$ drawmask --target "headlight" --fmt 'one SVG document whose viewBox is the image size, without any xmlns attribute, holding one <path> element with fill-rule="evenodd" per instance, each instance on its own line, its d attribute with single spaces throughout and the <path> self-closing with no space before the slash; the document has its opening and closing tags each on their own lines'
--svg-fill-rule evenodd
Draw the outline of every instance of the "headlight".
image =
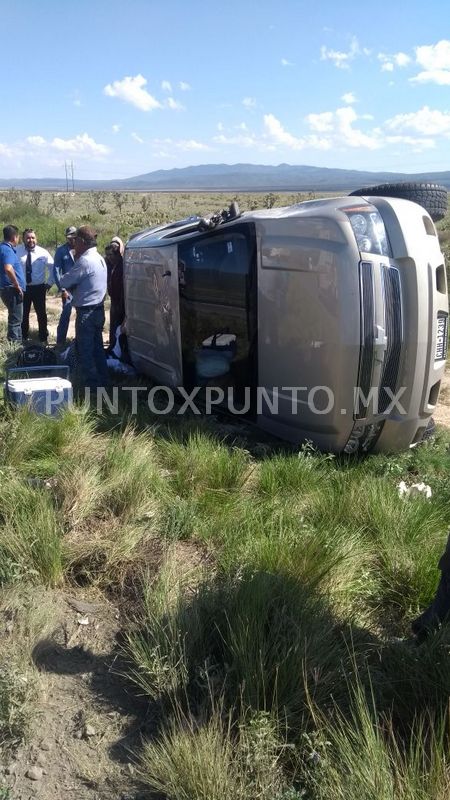
<svg viewBox="0 0 450 800">
<path fill-rule="evenodd" d="M 347 214 L 357 242 L 359 250 L 363 252 L 388 256 L 391 255 L 390 248 L 384 224 L 382 218 L 377 210 L 372 205 L 364 205 L 366 206 L 341 209 Z"/>
<path fill-rule="evenodd" d="M 367 229 L 367 219 L 365 215 L 359 214 L 355 214 L 350 216 L 350 221 L 353 229 L 356 235 L 361 235 L 366 233 Z"/>
</svg>

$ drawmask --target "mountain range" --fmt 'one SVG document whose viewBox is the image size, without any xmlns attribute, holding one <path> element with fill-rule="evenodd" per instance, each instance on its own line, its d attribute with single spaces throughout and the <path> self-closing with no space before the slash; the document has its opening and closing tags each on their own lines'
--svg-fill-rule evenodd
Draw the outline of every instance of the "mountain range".
<svg viewBox="0 0 450 800">
<path fill-rule="evenodd" d="M 348 191 L 365 186 L 403 181 L 439 183 L 450 190 L 450 171 L 423 173 L 376 172 L 327 168 L 302 165 L 208 164 L 163 170 L 159 170 L 125 179 L 101 180 L 75 180 L 74 190 L 83 191 L 93 190 L 106 191 L 289 191 L 303 192 L 308 191 Z M 62 191 L 66 190 L 66 180 L 61 178 L 0 179 L 0 189 L 13 188 L 35 190 L 45 190 Z"/>
</svg>

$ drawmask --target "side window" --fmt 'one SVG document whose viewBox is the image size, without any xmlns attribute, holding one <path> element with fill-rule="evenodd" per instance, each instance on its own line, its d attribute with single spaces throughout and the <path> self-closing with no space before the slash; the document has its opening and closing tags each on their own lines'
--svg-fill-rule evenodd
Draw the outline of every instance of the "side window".
<svg viewBox="0 0 450 800">
<path fill-rule="evenodd" d="M 246 280 L 250 267 L 249 249 L 246 237 L 242 233 L 229 233 L 204 238 L 179 246 L 179 267 L 180 289 L 182 296 L 189 300 L 215 304 L 245 306 L 246 294 Z"/>
</svg>

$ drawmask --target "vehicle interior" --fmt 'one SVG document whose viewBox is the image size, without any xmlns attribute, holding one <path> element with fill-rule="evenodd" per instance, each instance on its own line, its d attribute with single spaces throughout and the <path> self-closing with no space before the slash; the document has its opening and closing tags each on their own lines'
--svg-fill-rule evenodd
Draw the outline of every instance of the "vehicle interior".
<svg viewBox="0 0 450 800">
<path fill-rule="evenodd" d="M 181 342 L 182 348 L 184 385 L 189 392 L 195 387 L 213 386 L 222 388 L 227 398 L 232 387 L 231 396 L 237 408 L 242 405 L 255 389 L 257 380 L 256 245 L 254 225 L 248 223 L 236 224 L 228 230 L 223 226 L 190 239 L 178 246 L 178 258 Z M 249 387 L 246 396 L 245 387 Z"/>
</svg>

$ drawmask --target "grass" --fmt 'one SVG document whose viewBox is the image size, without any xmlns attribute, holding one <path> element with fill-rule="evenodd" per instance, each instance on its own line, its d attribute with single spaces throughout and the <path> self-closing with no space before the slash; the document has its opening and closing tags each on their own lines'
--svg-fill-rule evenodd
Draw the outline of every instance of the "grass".
<svg viewBox="0 0 450 800">
<path fill-rule="evenodd" d="M 27 709 L 30 692 L 30 688 L 25 677 L 13 668 L 3 667 L 0 671 L 0 748 L 13 746 L 24 738 L 27 728 Z"/>
<path fill-rule="evenodd" d="M 77 408 L 56 420 L 33 416 L 27 410 L 0 418 L 0 467 L 4 487 L 0 502 L 1 582 L 6 592 L 16 586 L 63 586 L 73 581 L 114 591 L 118 597 L 133 586 L 133 602 L 125 628 L 129 674 L 164 719 L 159 734 L 143 748 L 141 766 L 148 784 L 172 797 L 232 796 L 296 798 L 304 770 L 303 737 L 321 737 L 322 718 L 330 725 L 340 718 L 350 738 L 355 722 L 352 716 L 352 684 L 356 675 L 366 693 L 372 694 L 379 719 L 389 718 L 397 747 L 414 732 L 419 713 L 424 727 L 429 714 L 443 714 L 450 689 L 450 647 L 444 630 L 420 648 L 391 640 L 406 635 L 413 614 L 432 598 L 437 579 L 437 558 L 445 542 L 448 519 L 449 435 L 444 432 L 420 449 L 393 457 L 375 456 L 365 460 L 331 458 L 304 447 L 298 454 L 266 451 L 261 460 L 237 442 L 223 438 L 205 423 L 153 427 L 124 418 L 116 427 Z M 273 727 L 271 757 L 262 755 L 261 772 L 276 776 L 276 786 L 266 795 L 249 767 L 247 722 L 254 719 Z M 398 481 L 414 482 L 419 477 L 431 483 L 433 498 L 399 498 Z M 180 554 L 187 543 L 208 557 L 203 566 L 189 565 Z M 314 800 L 338 777 L 331 772 L 307 788 Z M 374 756 L 366 743 L 364 748 L 367 770 Z"/>
</svg>

